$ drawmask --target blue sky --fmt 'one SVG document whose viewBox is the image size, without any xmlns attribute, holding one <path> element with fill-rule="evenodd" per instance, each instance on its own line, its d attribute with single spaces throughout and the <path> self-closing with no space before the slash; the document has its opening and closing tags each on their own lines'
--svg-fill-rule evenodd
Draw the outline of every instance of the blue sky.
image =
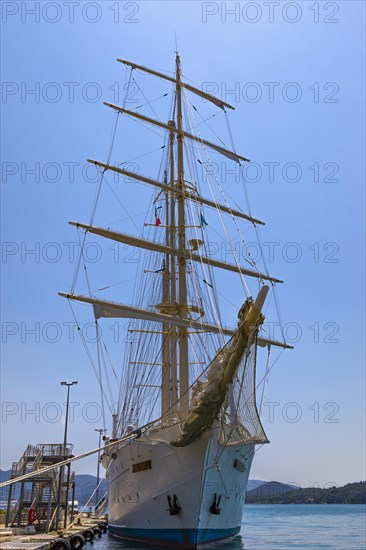
<svg viewBox="0 0 366 550">
<path fill-rule="evenodd" d="M 101 101 L 122 102 L 125 71 L 115 60 L 120 57 L 167 72 L 173 70 L 176 32 L 184 74 L 200 87 L 210 87 L 237 109 L 229 115 L 236 148 L 255 163 L 247 174 L 247 186 L 253 213 L 268 223 L 262 233 L 271 272 L 286 281 L 279 291 L 282 315 L 296 349 L 283 355 L 271 372 L 264 422 L 271 444 L 257 451 L 251 477 L 310 485 L 340 484 L 364 478 L 364 277 L 364 20 L 364 2 L 108 2 L 2 2 L 2 306 L 2 470 L 19 458 L 27 443 L 62 441 L 64 392 L 58 382 L 77 379 L 80 383 L 72 389 L 75 415 L 70 424 L 69 438 L 78 454 L 95 446 L 101 421 L 98 417 L 99 388 L 80 343 L 72 331 L 70 309 L 57 292 L 69 290 L 74 270 L 73 253 L 77 235 L 66 223 L 70 220 L 88 221 L 94 192 L 93 173 L 85 171 L 86 158 L 106 159 L 113 116 Z M 118 143 L 123 159 L 134 158 L 141 150 L 140 127 L 126 124 Z M 137 183 L 125 207 L 138 223 L 148 207 Z M 140 78 L 149 100 L 165 93 L 160 81 Z M 233 176 L 225 175 L 230 194 L 243 205 L 243 196 Z M 156 174 L 156 165 L 149 157 L 138 165 L 145 174 Z M 94 458 L 76 465 L 77 472 L 94 472 Z M 130 267 L 126 250 L 121 253 L 127 281 Z M 158 146 L 160 140 L 152 138 L 143 152 Z M 103 280 L 103 261 L 97 261 L 95 267 Z M 113 268 L 113 251 L 107 249 L 109 267 Z"/>
</svg>

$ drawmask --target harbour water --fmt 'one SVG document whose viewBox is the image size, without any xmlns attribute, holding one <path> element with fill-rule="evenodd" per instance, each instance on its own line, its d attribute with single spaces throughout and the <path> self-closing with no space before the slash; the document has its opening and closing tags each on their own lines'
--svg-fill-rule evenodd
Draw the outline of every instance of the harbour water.
<svg viewBox="0 0 366 550">
<path fill-rule="evenodd" d="M 311 550 L 315 549 L 338 550 L 366 550 L 366 534 L 365 505 L 322 505 L 314 504 L 310 505 L 245 505 L 241 534 L 230 541 L 214 545 L 217 550 Z M 107 536 L 103 536 L 100 540 L 94 543 L 92 550 L 158 550 L 145 545 L 119 542 Z"/>
</svg>

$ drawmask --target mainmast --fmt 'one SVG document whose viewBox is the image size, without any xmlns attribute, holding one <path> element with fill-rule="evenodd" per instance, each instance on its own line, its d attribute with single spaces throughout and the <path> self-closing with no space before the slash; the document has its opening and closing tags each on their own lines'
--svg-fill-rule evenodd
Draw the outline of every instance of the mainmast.
<svg viewBox="0 0 366 550">
<path fill-rule="evenodd" d="M 176 405 L 178 400 L 177 371 L 177 335 L 175 325 L 170 325 L 170 332 L 169 336 L 170 344 L 170 363 L 171 367 L 170 371 L 171 375 L 170 397 L 171 401 L 171 407 Z M 174 129 L 176 124 L 173 119 L 167 124 L 171 127 L 170 138 L 170 185 L 173 189 L 175 185 L 174 141 L 175 137 Z M 170 193 L 170 238 L 169 245 L 171 249 L 176 249 L 176 243 L 175 210 L 175 193 Z M 174 255 L 170 255 L 170 285 L 171 303 L 175 305 L 177 302 L 176 277 L 176 260 Z"/>
<path fill-rule="evenodd" d="M 181 192 L 178 199 L 178 250 L 185 250 L 185 208 L 184 185 L 184 169 L 183 146 L 182 107 L 182 92 L 181 75 L 180 58 L 178 54 L 176 56 L 176 87 L 177 109 L 177 143 L 178 187 Z M 179 327 L 178 339 L 179 343 L 179 366 L 180 412 L 184 418 L 188 413 L 189 407 L 189 397 L 188 390 L 189 386 L 188 365 L 188 333 L 186 327 Z M 186 269 L 186 257 L 178 257 L 179 293 L 179 316 L 183 318 L 187 318 L 187 292 Z"/>
<path fill-rule="evenodd" d="M 159 310 L 170 314 L 173 308 L 174 310 L 177 302 L 176 289 L 176 257 L 167 251 L 176 248 L 175 225 L 175 194 L 165 190 L 165 216 L 166 220 L 165 237 L 166 250 L 163 269 L 162 290 L 162 303 Z M 172 407 L 176 404 L 178 399 L 177 390 L 177 349 L 176 326 L 164 321 L 162 328 L 162 382 L 161 405 L 161 415 L 163 416 L 167 413 L 172 412 Z M 174 142 L 175 134 L 174 132 L 175 124 L 174 120 L 169 120 L 168 125 L 171 129 L 169 139 L 170 180 L 169 185 L 173 188 L 175 184 L 174 177 L 175 172 L 174 159 Z M 167 184 L 167 173 L 165 180 Z"/>
<path fill-rule="evenodd" d="M 161 388 L 161 415 L 163 416 L 170 408 L 170 339 L 168 336 L 170 327 L 168 323 L 164 322 L 162 325 L 162 365 Z M 168 253 L 166 253 L 162 268 L 162 306 L 171 303 L 170 280 L 169 282 L 170 274 L 170 257 Z M 168 192 L 165 192 L 165 216 L 166 222 L 165 235 L 165 239 L 167 246 L 169 243 L 170 232 L 169 229 L 169 196 Z M 167 183 L 167 175 L 165 172 L 164 182 Z"/>
</svg>

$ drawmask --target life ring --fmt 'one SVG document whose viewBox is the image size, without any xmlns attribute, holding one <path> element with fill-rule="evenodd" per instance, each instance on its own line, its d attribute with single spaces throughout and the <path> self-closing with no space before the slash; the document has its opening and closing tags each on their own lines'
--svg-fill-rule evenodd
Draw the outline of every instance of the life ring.
<svg viewBox="0 0 366 550">
<path fill-rule="evenodd" d="M 32 508 L 30 508 L 28 512 L 28 524 L 31 525 L 33 524 L 36 519 L 36 514 L 34 509 Z"/>
<path fill-rule="evenodd" d="M 52 550 L 71 550 L 71 546 L 70 542 L 66 539 L 62 538 L 57 538 L 59 539 L 55 539 L 52 544 Z"/>
<path fill-rule="evenodd" d="M 77 534 L 72 535 L 70 539 L 70 543 L 72 550 L 81 550 L 81 549 L 84 545 L 86 541 L 85 537 L 80 533 L 75 533 Z"/>
<path fill-rule="evenodd" d="M 94 527 L 93 529 L 94 535 L 96 539 L 100 539 L 102 535 L 102 530 L 98 527 Z"/>
<path fill-rule="evenodd" d="M 87 543 L 93 541 L 94 537 L 94 531 L 91 529 L 87 529 L 82 533 Z"/>
</svg>

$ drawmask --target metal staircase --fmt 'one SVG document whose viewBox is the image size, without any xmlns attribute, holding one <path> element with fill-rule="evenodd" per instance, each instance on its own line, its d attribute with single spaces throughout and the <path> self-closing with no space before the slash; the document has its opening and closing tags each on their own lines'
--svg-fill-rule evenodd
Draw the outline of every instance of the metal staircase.
<svg viewBox="0 0 366 550">
<path fill-rule="evenodd" d="M 20 527 L 29 524 L 28 514 L 31 508 L 34 512 L 35 517 L 34 524 L 36 529 L 48 532 L 52 528 L 56 529 L 55 520 L 60 479 L 60 468 L 56 468 L 47 472 L 34 476 L 28 481 L 19 481 L 20 493 L 15 507 L 10 509 L 14 485 L 10 485 L 9 489 L 6 522 L 6 527 Z M 35 446 L 28 445 L 19 461 L 12 464 L 11 480 L 22 475 L 40 470 L 45 467 L 54 464 L 72 456 L 73 445 L 67 444 L 66 448 L 61 444 L 39 444 Z M 74 485 L 74 472 L 70 472 L 70 464 L 64 470 L 64 474 L 61 483 L 61 489 L 60 506 L 63 511 L 63 525 L 66 526 L 67 518 L 68 497 L 70 490 Z"/>
</svg>

